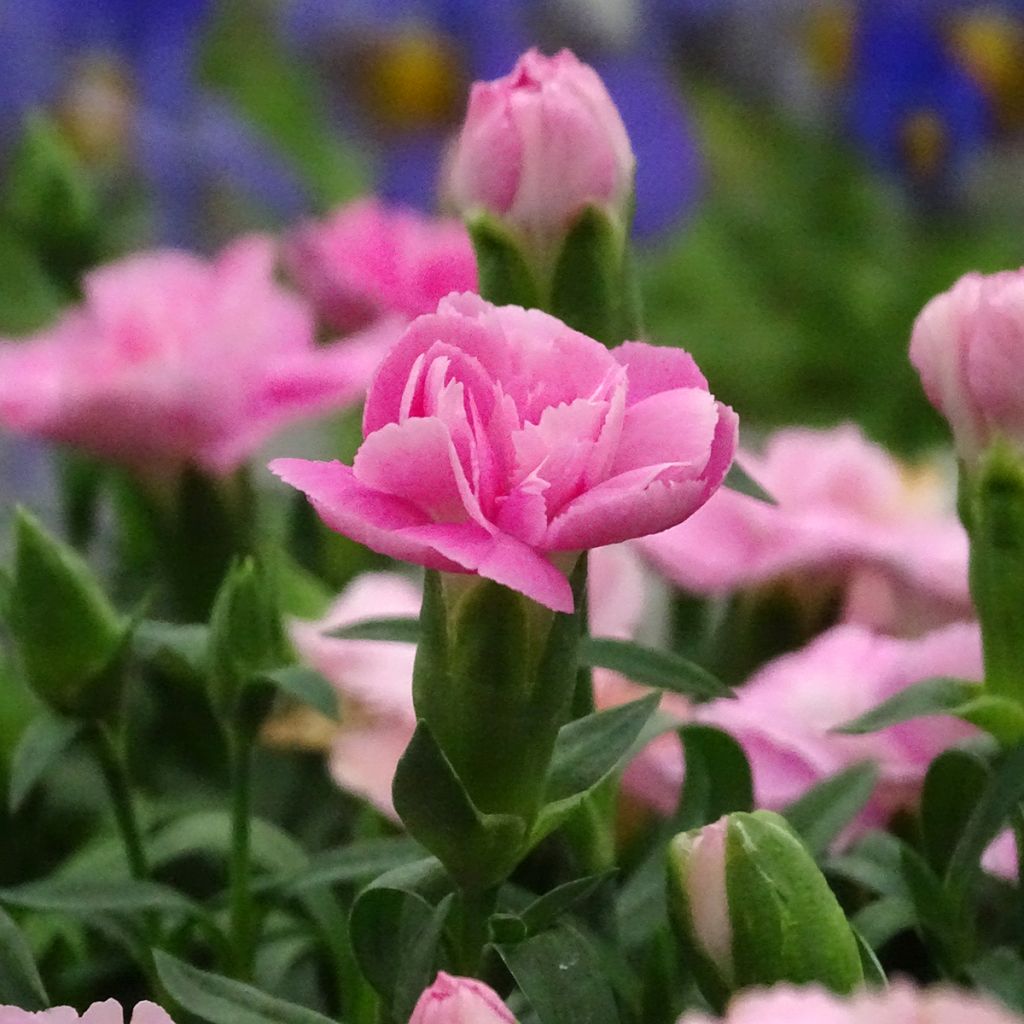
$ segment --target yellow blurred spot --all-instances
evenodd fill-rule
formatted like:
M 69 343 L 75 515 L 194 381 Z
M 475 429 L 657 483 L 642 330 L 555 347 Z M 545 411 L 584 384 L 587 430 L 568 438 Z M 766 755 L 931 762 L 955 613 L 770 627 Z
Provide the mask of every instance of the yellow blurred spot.
M 113 162 L 121 156 L 127 143 L 134 112 L 134 90 L 123 68 L 111 57 L 96 55 L 82 61 L 72 76 L 57 105 L 56 117 L 71 144 L 85 161 L 91 163 Z
M 1007 13 L 999 10 L 983 8 L 959 17 L 953 24 L 951 38 L 953 47 L 962 65 L 993 101 L 1001 124 L 1010 128 L 1024 124 L 1024 24 Z
M 927 180 L 936 176 L 941 170 L 948 152 L 948 136 L 943 119 L 933 110 L 922 110 L 910 115 L 904 122 L 901 131 L 902 151 L 908 168 L 912 175 L 920 180 Z
M 822 80 L 831 85 L 836 85 L 846 78 L 849 72 L 852 58 L 854 27 L 854 18 L 851 10 L 846 4 L 831 4 L 810 13 L 806 29 L 806 46 L 811 65 Z
M 366 68 L 362 83 L 368 108 L 377 119 L 386 125 L 402 129 L 445 124 L 453 120 L 461 113 L 460 104 L 463 93 L 463 82 L 458 58 L 453 46 L 442 37 L 420 30 L 405 30 L 374 43 L 366 54 Z

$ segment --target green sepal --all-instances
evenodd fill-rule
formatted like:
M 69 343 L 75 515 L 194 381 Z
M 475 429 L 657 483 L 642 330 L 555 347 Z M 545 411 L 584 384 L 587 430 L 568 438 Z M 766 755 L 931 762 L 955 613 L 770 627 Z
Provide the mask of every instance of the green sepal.
M 269 704 L 269 697 L 255 690 L 271 690 L 269 686 L 256 686 L 260 678 L 287 664 L 291 659 L 276 599 L 276 589 L 261 565 L 251 558 L 245 558 L 230 569 L 217 595 L 210 621 L 208 657 L 209 672 L 208 693 L 213 710 L 222 721 L 229 722 L 246 719 L 246 727 L 255 728 Z
M 504 880 L 518 861 L 526 830 L 524 819 L 513 815 L 483 813 L 475 806 L 462 781 L 436 741 L 428 725 L 421 721 L 399 762 L 393 779 L 392 796 L 395 809 L 409 833 L 436 856 L 463 889 L 481 891 Z
M 961 467 L 961 503 L 970 538 L 970 579 L 971 593 L 981 627 L 986 689 L 990 695 L 1009 698 L 1024 706 L 1024 576 L 1024 463 L 1014 448 L 1003 440 L 996 440 L 983 455 L 976 471 Z
M 9 611 L 9 622 L 25 678 L 40 699 L 59 714 L 86 719 L 104 718 L 119 709 L 124 680 L 124 665 L 133 625 L 116 612 L 85 562 L 75 551 L 49 534 L 31 514 L 19 508 L 15 525 L 16 545 Z
M 726 839 L 726 881 L 736 982 L 741 987 L 789 982 L 795 984 L 819 984 L 845 995 L 864 982 L 858 942 L 834 894 L 806 848 L 782 817 L 766 810 L 730 815 Z
M 488 214 L 482 213 L 467 219 L 466 226 L 476 254 L 479 294 L 496 305 L 517 305 L 526 308 L 544 308 L 546 304 L 540 284 L 523 251 L 522 243 L 500 221 Z
M 530 824 L 542 803 L 548 768 L 558 731 L 566 720 L 575 680 L 581 629 L 580 596 L 586 583 L 582 559 L 572 577 L 576 613 L 554 614 L 516 592 L 483 578 L 445 577 L 431 570 L 426 575 L 412 691 L 418 718 L 427 723 L 436 742 L 467 789 L 472 802 L 484 813 L 511 814 Z
M 600 207 L 589 206 L 579 214 L 570 228 L 560 250 L 552 278 L 550 311 L 571 327 L 611 347 L 625 340 L 624 323 L 624 301 L 629 293 L 625 285 L 625 235 L 622 223 Z

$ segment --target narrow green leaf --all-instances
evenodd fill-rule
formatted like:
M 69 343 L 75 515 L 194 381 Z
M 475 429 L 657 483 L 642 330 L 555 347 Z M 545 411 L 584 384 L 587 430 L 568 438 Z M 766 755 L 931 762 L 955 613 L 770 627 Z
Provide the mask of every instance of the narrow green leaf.
M 564 913 L 576 904 L 584 900 L 618 872 L 616 868 L 607 871 L 566 882 L 539 897 L 520 912 L 519 917 L 530 933 L 538 933 L 552 924 Z
M 338 694 L 330 682 L 318 672 L 306 666 L 300 665 L 291 665 L 265 673 L 260 677 L 290 697 L 309 706 L 329 718 L 338 720 Z
M 45 774 L 81 733 L 83 726 L 80 722 L 55 716 L 44 710 L 27 726 L 12 757 L 8 798 L 10 812 L 15 813 Z
M 901 691 L 885 702 L 853 720 L 838 727 L 832 731 L 845 734 L 861 734 L 874 732 L 906 721 L 925 716 L 954 714 L 978 693 L 978 684 L 959 679 L 938 677 L 922 681 Z
M 283 889 L 290 894 L 297 894 L 329 886 L 364 882 L 394 868 L 423 858 L 425 850 L 418 842 L 406 836 L 398 836 L 357 841 L 341 848 L 312 856 L 302 870 L 296 873 L 290 872 L 269 880 L 270 887 Z
M 419 619 L 411 617 L 383 617 L 362 620 L 327 632 L 326 636 L 339 639 L 387 641 L 415 644 L 419 641 L 420 633 Z
M 498 951 L 522 992 L 532 1007 L 540 1024 L 618 1024 L 620 1018 L 606 968 L 589 942 L 577 931 L 564 924 L 514 945 L 498 947 Z
M 967 968 L 967 972 L 972 981 L 981 989 L 999 1000 L 1011 1010 L 1019 1014 L 1024 1014 L 1024 962 L 1018 954 L 1006 947 L 998 947 L 990 951 Z
M 741 494 L 768 504 L 777 505 L 776 499 L 741 466 L 738 462 L 734 461 L 731 465 L 723 482 L 722 486 Z
M 128 879 L 94 882 L 77 879 L 54 878 L 0 889 L 0 903 L 32 910 L 65 913 L 75 916 L 86 916 L 99 913 L 136 914 L 150 909 L 189 914 L 202 913 L 201 909 L 186 897 L 165 885 L 152 882 Z
M 920 854 L 904 843 L 902 847 L 902 874 L 911 898 L 918 924 L 942 969 L 955 977 L 969 958 L 970 952 L 969 924 L 962 901 L 944 885 Z
M 893 896 L 886 896 L 867 905 L 857 912 L 850 920 L 859 941 L 864 941 L 874 950 L 880 949 L 898 934 L 913 928 L 918 920 L 913 902 L 908 898 Z
M 38 1011 L 46 1009 L 51 1005 L 27 942 L 15 923 L 4 911 L 0 909 L 0 1003 L 15 1006 L 27 1011 Z
M 333 1024 L 330 1019 L 312 1010 L 269 995 L 252 986 L 218 975 L 197 969 L 159 950 L 154 950 L 153 955 L 158 975 L 171 997 L 189 1012 L 213 1024 Z
M 580 662 L 585 665 L 609 669 L 619 673 L 636 682 L 685 695 L 700 700 L 706 700 L 733 696 L 733 691 L 708 671 L 675 653 L 651 648 L 628 641 L 601 637 L 586 637 L 581 641 Z
M 828 778 L 814 787 L 783 811 L 783 815 L 815 856 L 824 853 L 833 841 L 857 816 L 870 798 L 878 779 L 878 768 L 873 762 L 861 762 Z
M 876 954 L 865 938 L 856 928 L 852 928 L 859 952 L 865 983 L 868 987 L 884 989 L 888 987 L 888 979 Z
M 873 830 L 866 833 L 852 849 L 841 855 L 830 859 L 825 867 L 828 874 L 846 879 L 880 895 L 909 898 L 902 876 L 902 843 L 891 834 L 877 830 Z
M 547 777 L 544 806 L 531 834 L 531 845 L 555 828 L 581 803 L 583 799 L 619 767 L 657 707 L 660 694 L 649 694 L 637 701 L 600 711 L 568 723 L 559 731 Z
M 1024 798 L 1024 745 L 1011 751 L 1001 759 L 966 822 L 949 862 L 946 874 L 947 882 L 962 891 L 968 891 L 980 871 L 980 861 L 984 851 L 1006 825 L 1011 815 Z
M 511 815 L 484 814 L 475 807 L 464 786 L 425 723 L 421 720 L 395 771 L 392 794 L 395 809 L 409 833 L 434 854 L 464 887 L 484 888 L 503 880 L 519 858 L 525 827 L 523 820 Z
M 421 994 L 432 983 L 443 960 L 442 944 L 444 929 L 454 901 L 454 894 L 448 894 L 433 910 L 427 923 L 401 956 L 392 1002 L 393 1018 L 398 1021 L 408 1021 Z
M 145 664 L 150 664 L 171 676 L 189 682 L 203 682 L 207 673 L 208 627 L 198 624 L 181 624 L 152 620 L 144 620 L 138 624 L 133 637 L 133 646 L 137 657 Z
M 672 823 L 672 832 L 685 831 L 710 823 L 731 812 L 752 810 L 753 804 L 753 781 L 748 761 L 741 745 L 729 735 L 721 730 L 702 725 L 687 725 L 678 730 L 683 744 L 686 771 L 679 806 Z
M 988 782 L 991 772 L 985 760 L 977 754 L 965 750 L 951 749 L 942 754 L 932 762 L 926 775 L 920 802 L 922 831 L 926 856 L 933 869 L 941 875 L 945 872 L 959 840 Z

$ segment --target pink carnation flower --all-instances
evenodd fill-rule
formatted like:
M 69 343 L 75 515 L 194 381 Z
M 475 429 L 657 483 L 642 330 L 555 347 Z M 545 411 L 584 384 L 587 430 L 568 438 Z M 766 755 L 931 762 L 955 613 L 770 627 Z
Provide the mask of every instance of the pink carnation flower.
M 70 1006 L 61 1006 L 42 1011 L 33 1012 L 10 1006 L 0 1006 L 0 1024 L 80 1024 L 123 1024 L 124 1014 L 122 1007 L 117 1001 L 110 999 L 103 1002 L 94 1002 L 81 1016 Z M 151 1002 L 144 1001 L 137 1003 L 132 1013 L 130 1024 L 173 1024 L 165 1010 Z
M 424 991 L 417 1002 L 408 1024 L 516 1024 L 515 1018 L 501 999 L 488 985 L 475 979 L 453 976 L 441 971 L 431 986 Z
M 353 580 L 320 621 L 294 620 L 290 625 L 290 636 L 300 659 L 333 682 L 341 698 L 342 724 L 326 732 L 331 775 L 341 787 L 364 798 L 392 820 L 396 818 L 391 801 L 391 783 L 397 763 L 416 727 L 411 688 L 415 647 L 403 643 L 336 639 L 330 632 L 365 619 L 418 615 L 422 593 L 421 585 L 395 573 L 370 573 Z M 592 553 L 587 594 L 592 634 L 630 640 L 656 616 L 659 596 L 649 574 L 626 546 L 613 546 Z M 596 669 L 594 679 L 597 703 L 608 706 L 635 699 L 647 691 L 610 672 Z M 627 787 L 634 788 L 645 778 L 647 757 L 659 758 L 657 744 L 635 759 L 627 775 Z M 666 693 L 661 706 L 681 716 L 685 713 L 685 700 Z M 277 729 L 277 737 L 288 742 L 297 738 L 290 726 Z M 307 736 L 319 741 L 319 726 Z
M 472 87 L 466 118 L 447 169 L 445 194 L 464 215 L 490 211 L 515 228 L 544 254 L 563 237 L 572 220 L 593 203 L 625 220 L 634 179 L 635 161 L 624 122 L 598 74 L 566 49 L 549 58 L 535 49 L 523 54 L 510 74 L 490 82 L 477 82 Z
M 954 510 L 955 492 L 936 475 L 907 473 L 882 447 L 869 443 L 857 427 L 851 425 L 825 431 L 794 429 L 780 431 L 769 440 L 762 456 L 743 456 L 744 466 L 779 502 L 774 506 L 723 488 L 683 525 L 640 541 L 643 552 L 675 583 L 691 593 L 719 595 L 785 580 L 811 599 L 825 591 L 839 590 L 846 601 L 843 618 L 890 632 L 913 634 L 951 621 L 972 617 L 967 574 L 968 541 Z
M 860 825 L 882 824 L 891 813 L 914 802 L 931 759 L 976 731 L 958 719 L 944 716 L 922 718 L 862 736 L 836 734 L 832 730 L 870 710 L 912 684 L 937 675 L 978 680 L 982 673 L 979 630 L 974 624 L 957 623 L 912 640 L 883 637 L 855 624 L 834 627 L 803 649 L 769 662 L 738 690 L 736 699 L 715 701 L 692 708 L 691 719 L 726 730 L 741 743 L 752 767 L 756 806 L 778 811 L 827 777 L 862 760 L 876 761 L 881 778 Z M 660 758 L 650 757 L 647 766 L 647 784 L 640 794 L 648 803 L 667 814 L 674 808 L 682 784 L 683 764 L 678 748 L 663 747 Z
M 90 453 L 158 477 L 191 461 L 215 476 L 230 473 L 276 428 L 299 418 L 336 409 L 358 401 L 383 350 L 399 333 L 395 322 L 386 322 L 345 342 L 321 348 L 315 347 L 312 320 L 305 304 L 274 282 L 274 244 L 268 237 L 250 236 L 236 242 L 211 262 L 181 251 L 161 250 L 132 256 L 91 272 L 84 281 L 85 302 L 64 315 L 56 325 L 22 342 L 0 344 L 0 423 L 13 430 L 77 446 Z
M 452 291 L 475 291 L 477 286 L 476 263 L 468 235 L 460 221 L 431 219 L 409 208 L 390 208 L 369 197 L 341 207 L 323 221 L 309 221 L 299 226 L 284 242 L 283 259 L 292 279 L 311 301 L 321 319 L 337 330 L 347 333 L 389 313 L 409 319 L 435 310 L 439 301 Z
M 631 342 L 612 351 L 538 310 L 494 306 L 475 295 L 461 294 L 443 299 L 436 314 L 415 319 L 378 368 L 368 394 L 363 423 L 364 440 L 352 465 L 279 458 L 270 468 L 286 482 L 306 493 L 327 525 L 381 553 L 443 571 L 480 574 L 557 611 L 572 611 L 570 583 L 551 559 L 564 551 L 570 564 L 577 552 L 664 530 L 690 516 L 718 488 L 734 453 L 738 420 L 732 410 L 715 401 L 691 357 L 683 351 Z
M 972 272 L 959 279 L 952 288 L 930 300 L 914 323 L 910 347 L 910 359 L 917 370 L 930 401 L 949 421 L 960 456 L 971 464 L 996 435 L 1003 435 L 1019 447 L 1024 445 L 1024 399 L 1021 387 L 1020 367 L 1024 361 L 1024 268 L 987 275 Z
M 886 990 L 862 990 L 848 997 L 841 997 L 816 987 L 799 988 L 787 985 L 742 992 L 733 999 L 724 1018 L 725 1024 L 1020 1024 L 1021 1018 L 993 1000 L 974 993 L 948 987 L 920 988 L 907 981 L 897 980 Z M 682 1015 L 678 1024 L 714 1024 L 717 1019 L 697 1012 Z

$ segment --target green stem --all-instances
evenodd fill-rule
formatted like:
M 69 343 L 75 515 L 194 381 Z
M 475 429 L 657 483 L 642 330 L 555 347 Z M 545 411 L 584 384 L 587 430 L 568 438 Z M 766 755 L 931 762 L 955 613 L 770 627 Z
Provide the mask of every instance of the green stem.
M 462 890 L 459 897 L 459 910 L 456 928 L 456 933 L 458 973 L 468 977 L 479 977 L 483 961 L 483 954 L 490 937 L 489 928 L 489 920 L 495 906 L 497 897 L 497 888 L 480 891 Z
M 228 737 L 232 798 L 231 846 L 229 865 L 230 929 L 234 961 L 233 966 L 235 976 L 240 980 L 247 980 L 251 972 L 253 928 L 253 909 L 250 886 L 251 775 L 253 751 L 250 738 L 237 728 L 231 730 Z
M 142 840 L 142 836 L 128 779 L 123 748 L 104 724 L 96 722 L 92 729 L 92 741 L 114 811 L 132 876 L 139 881 L 149 877 L 149 866 Z

